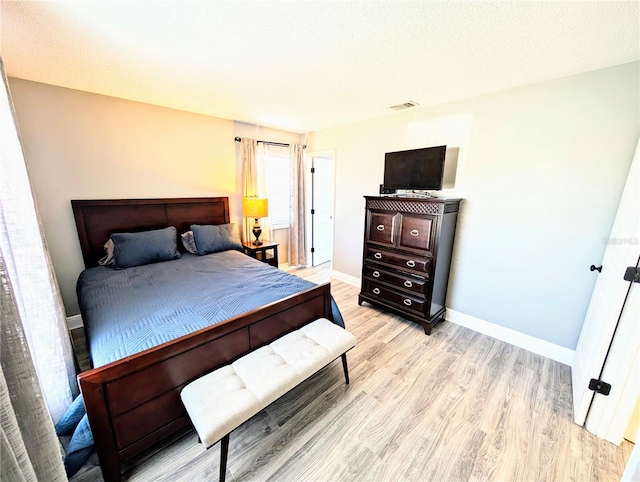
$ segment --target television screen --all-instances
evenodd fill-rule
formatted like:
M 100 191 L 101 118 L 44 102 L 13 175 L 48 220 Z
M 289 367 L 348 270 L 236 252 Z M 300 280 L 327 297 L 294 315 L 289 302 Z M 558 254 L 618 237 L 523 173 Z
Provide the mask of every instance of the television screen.
M 386 153 L 385 155 L 384 188 L 391 189 L 418 190 L 442 190 L 446 146 L 433 147 Z

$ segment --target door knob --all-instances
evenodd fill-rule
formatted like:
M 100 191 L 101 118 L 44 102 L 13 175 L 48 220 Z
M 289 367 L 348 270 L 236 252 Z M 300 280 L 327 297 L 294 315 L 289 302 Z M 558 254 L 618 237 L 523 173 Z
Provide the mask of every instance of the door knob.
M 602 265 L 597 267 L 595 265 L 591 265 L 590 267 L 590 271 L 592 271 L 592 272 L 597 270 L 599 272 L 603 271 L 602 270 Z

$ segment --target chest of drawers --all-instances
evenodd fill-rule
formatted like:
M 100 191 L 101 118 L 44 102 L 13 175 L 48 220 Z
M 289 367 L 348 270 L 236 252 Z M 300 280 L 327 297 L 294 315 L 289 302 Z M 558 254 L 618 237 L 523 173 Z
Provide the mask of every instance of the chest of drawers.
M 420 324 L 428 335 L 431 331 L 431 327 L 444 318 L 447 287 L 460 199 L 381 197 L 367 197 L 365 209 L 365 224 L 362 281 L 359 303 L 367 302 Z

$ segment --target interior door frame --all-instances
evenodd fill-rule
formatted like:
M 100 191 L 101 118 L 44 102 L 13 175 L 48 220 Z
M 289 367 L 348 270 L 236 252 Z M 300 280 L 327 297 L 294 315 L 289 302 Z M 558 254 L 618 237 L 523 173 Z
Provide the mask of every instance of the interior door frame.
M 313 164 L 313 157 L 321 157 L 325 158 L 330 157 L 333 161 L 333 172 L 334 178 L 332 194 L 334 198 L 333 209 L 334 209 L 333 218 L 335 218 L 335 196 L 336 160 L 336 149 L 324 150 L 305 152 L 304 166 L 305 166 L 304 178 L 305 186 L 305 205 L 310 222 L 306 222 L 305 232 L 307 256 L 307 268 L 312 266 L 313 253 L 311 251 L 313 239 L 313 218 L 311 214 L 311 210 L 313 205 L 312 178 L 311 168 Z M 333 255 L 330 261 L 332 267 L 333 259 Z

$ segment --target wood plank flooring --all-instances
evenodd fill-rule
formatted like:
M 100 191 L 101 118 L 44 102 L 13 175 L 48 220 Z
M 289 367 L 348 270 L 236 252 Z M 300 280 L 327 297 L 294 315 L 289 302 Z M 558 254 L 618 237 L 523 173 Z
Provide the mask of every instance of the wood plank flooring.
M 418 325 L 357 302 L 358 289 L 334 279 L 331 289 L 350 331 L 356 335 L 359 343 L 348 355 L 351 385 L 345 386 L 340 361 L 332 363 L 231 433 L 227 480 L 390 481 L 451 480 L 562 481 L 619 480 L 634 445 L 625 441 L 620 448 L 598 438 L 572 422 L 570 367 L 445 321 L 427 337 Z M 128 464 L 122 480 L 137 481 L 218 480 L 219 443 L 205 452 L 191 429 Z M 328 264 L 315 269 L 291 271 L 314 282 L 327 282 L 330 273 Z M 71 482 L 102 480 L 99 467 L 87 463 Z M 73 340 L 83 340 L 76 333 Z

